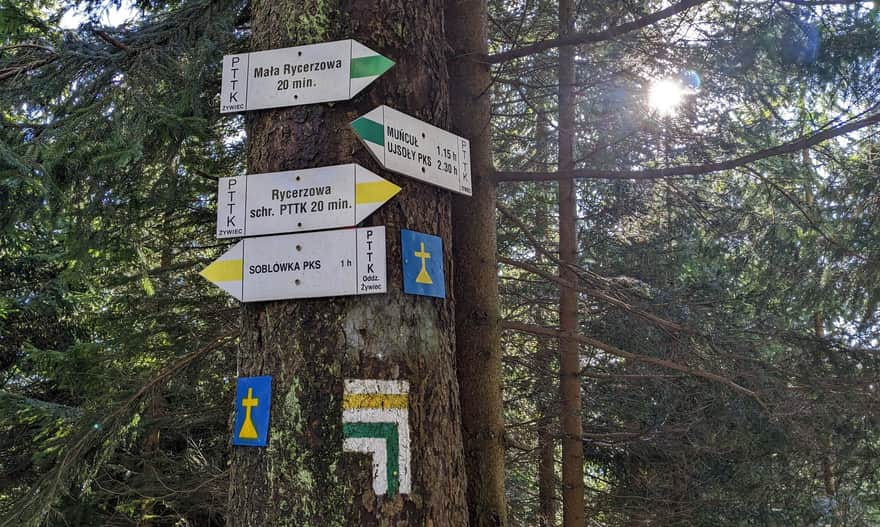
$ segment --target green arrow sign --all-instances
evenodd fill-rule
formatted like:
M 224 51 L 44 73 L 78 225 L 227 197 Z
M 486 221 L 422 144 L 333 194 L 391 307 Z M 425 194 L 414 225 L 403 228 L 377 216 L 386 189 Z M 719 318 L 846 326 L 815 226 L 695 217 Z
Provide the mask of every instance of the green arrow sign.
M 471 195 L 471 183 L 469 145 L 468 140 L 384 105 L 351 122 L 351 126 L 363 144 L 384 168 L 462 194 Z
M 224 56 L 221 91 L 221 112 L 225 113 L 288 106 L 293 106 L 350 99 L 394 65 L 393 61 L 354 40 L 350 39 L 319 44 Z

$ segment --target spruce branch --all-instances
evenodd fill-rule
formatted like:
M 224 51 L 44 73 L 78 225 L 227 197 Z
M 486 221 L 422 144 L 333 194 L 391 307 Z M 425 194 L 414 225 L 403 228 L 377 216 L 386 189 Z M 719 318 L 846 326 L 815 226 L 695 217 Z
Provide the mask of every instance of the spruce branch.
M 99 29 L 94 29 L 93 33 L 106 42 L 117 48 L 126 52 L 130 52 L 131 50 L 130 46 L 127 45 L 114 38 L 104 31 Z
M 709 0 L 685 0 L 676 4 L 633 21 L 622 24 L 597 32 L 582 31 L 568 34 L 564 36 L 538 42 L 507 51 L 487 56 L 485 62 L 491 64 L 497 64 L 560 47 L 607 41 L 622 35 L 654 24 L 665 19 L 676 15 L 691 8 L 707 2 Z
M 636 170 L 578 169 L 567 171 L 543 172 L 497 171 L 495 175 L 497 182 L 548 181 L 575 179 L 621 179 L 644 180 L 703 175 L 742 167 L 769 158 L 792 153 L 809 148 L 828 140 L 880 123 L 880 113 L 875 113 L 863 118 L 832 126 L 797 139 L 774 147 L 757 151 L 728 160 L 700 165 L 682 165 L 664 168 Z

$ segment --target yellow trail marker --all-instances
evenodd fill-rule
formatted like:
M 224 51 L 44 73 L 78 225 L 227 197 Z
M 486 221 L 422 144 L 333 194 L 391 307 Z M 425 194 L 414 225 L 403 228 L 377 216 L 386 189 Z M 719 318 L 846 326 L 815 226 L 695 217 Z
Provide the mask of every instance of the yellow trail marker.
M 225 260 L 216 260 L 203 269 L 199 274 L 211 282 L 222 282 L 241 281 L 243 270 L 243 260 L 237 259 L 229 259 Z
M 415 256 L 421 259 L 421 269 L 416 278 L 416 283 L 429 284 L 434 284 L 426 268 L 426 260 L 431 258 L 431 254 L 425 251 L 425 246 L 424 242 L 420 242 L 420 250 L 414 253 Z
M 344 410 L 362 409 L 403 409 L 408 408 L 408 394 L 385 394 L 381 393 L 353 394 L 345 393 L 343 400 L 343 406 Z
M 242 400 L 241 404 L 245 409 L 246 412 L 244 422 L 238 435 L 239 439 L 258 439 L 259 436 L 254 426 L 251 416 L 252 408 L 259 405 L 259 399 L 253 397 L 253 388 L 248 387 L 248 396 Z
M 385 227 L 365 227 L 359 228 L 270 236 L 248 237 L 241 240 L 203 270 L 201 276 L 242 302 L 385 293 L 386 286 Z M 355 184 L 350 184 L 349 188 L 353 196 Z M 247 392 L 242 387 L 241 398 Z M 414 277 L 416 260 L 410 256 L 414 263 Z
M 401 188 L 393 183 L 384 179 L 379 181 L 374 181 L 362 183 L 356 183 L 355 200 L 356 205 L 375 203 L 384 203 L 399 192 Z

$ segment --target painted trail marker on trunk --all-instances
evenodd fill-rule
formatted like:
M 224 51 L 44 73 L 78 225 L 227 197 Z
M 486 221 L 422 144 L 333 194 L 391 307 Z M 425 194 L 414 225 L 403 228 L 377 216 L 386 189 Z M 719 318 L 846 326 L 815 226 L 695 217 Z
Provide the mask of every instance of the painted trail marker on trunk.
M 443 265 L 443 247 L 442 238 L 435 236 L 405 229 L 401 229 L 401 248 L 403 268 L 403 278 L 404 292 L 410 294 L 445 298 L 445 279 Z
M 350 99 L 394 65 L 393 61 L 354 40 L 349 39 L 338 41 L 302 46 L 224 56 L 223 61 L 220 101 L 220 112 L 224 113 L 337 101 Z
M 355 163 L 310 169 L 258 174 L 220 179 L 218 183 L 217 238 L 225 238 L 340 228 L 357 225 L 400 191 L 399 187 Z
M 385 293 L 387 285 L 385 226 L 283 235 L 243 239 L 200 272 L 202 276 L 242 302 L 290 299 Z
M 265 447 L 267 443 L 271 403 L 271 376 L 237 378 L 236 397 L 236 410 L 233 430 L 232 445 Z
M 386 169 L 462 194 L 471 195 L 471 182 L 469 144 L 468 140 L 386 106 L 382 105 L 352 122 L 351 125 L 358 137 L 378 162 Z
M 372 485 L 375 495 L 408 494 L 412 491 L 410 433 L 408 417 L 409 397 L 409 385 L 408 381 L 360 379 L 345 379 L 344 384 L 343 411 L 343 450 L 347 452 L 357 452 L 371 455 L 373 469 Z

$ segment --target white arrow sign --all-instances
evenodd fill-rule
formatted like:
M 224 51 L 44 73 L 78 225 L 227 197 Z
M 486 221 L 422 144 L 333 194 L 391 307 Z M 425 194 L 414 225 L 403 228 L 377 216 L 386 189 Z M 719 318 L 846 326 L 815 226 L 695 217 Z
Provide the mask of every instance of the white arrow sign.
M 252 238 L 245 238 L 200 272 L 202 276 L 242 302 L 382 293 L 386 292 L 386 259 L 385 226 Z
M 344 100 L 350 99 L 392 66 L 394 62 L 357 42 L 350 39 L 318 44 L 241 54 L 224 56 L 220 100 L 221 113 L 234 112 Z
M 357 225 L 400 191 L 399 187 L 355 163 L 310 169 L 259 174 L 219 179 L 218 187 L 217 238 L 224 238 L 339 228 Z
M 469 144 L 468 140 L 383 105 L 352 122 L 352 127 L 361 141 L 382 166 L 395 172 L 466 195 L 471 195 L 471 182 Z

